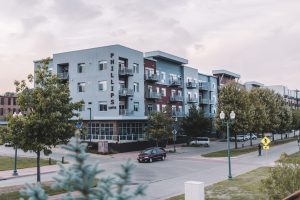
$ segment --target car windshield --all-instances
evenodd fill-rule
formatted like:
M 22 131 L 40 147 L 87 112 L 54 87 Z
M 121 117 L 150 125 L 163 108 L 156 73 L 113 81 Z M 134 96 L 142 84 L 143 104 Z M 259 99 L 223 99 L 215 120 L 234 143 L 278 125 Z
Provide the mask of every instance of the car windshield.
M 147 154 L 151 154 L 152 150 L 153 149 L 145 149 L 147 150 L 143 150 L 142 153 Z

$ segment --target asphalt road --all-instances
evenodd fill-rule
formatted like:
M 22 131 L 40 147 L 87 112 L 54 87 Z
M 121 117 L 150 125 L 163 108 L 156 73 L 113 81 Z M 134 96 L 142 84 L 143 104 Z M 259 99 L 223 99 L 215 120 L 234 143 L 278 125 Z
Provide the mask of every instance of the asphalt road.
M 203 182 L 208 185 L 227 179 L 228 173 L 228 163 L 227 158 L 204 158 L 199 155 L 228 148 L 226 142 L 212 142 L 209 148 L 202 147 L 200 148 L 185 147 L 183 148 L 177 147 L 177 153 L 168 153 L 166 161 L 159 161 L 151 163 L 136 163 L 136 158 L 137 152 L 133 152 L 117 154 L 111 156 L 95 155 L 91 154 L 87 162 L 92 164 L 99 162 L 99 167 L 106 171 L 100 176 L 112 175 L 120 170 L 120 165 L 128 159 L 132 159 L 136 164 L 133 174 L 133 185 L 138 184 L 144 184 L 148 186 L 147 191 L 147 196 L 139 199 L 147 200 L 158 199 L 164 199 L 184 192 L 184 182 L 190 180 Z M 263 156 L 258 157 L 256 152 L 240 156 L 232 159 L 232 171 L 233 177 L 261 166 L 265 166 L 272 165 L 275 160 L 277 160 L 282 152 L 291 153 L 298 151 L 298 146 L 297 142 L 290 143 L 274 147 L 269 150 L 267 155 L 264 151 Z M 27 182 L 34 183 L 37 176 L 28 176 L 13 179 L 0 181 L 0 187 L 14 185 L 22 185 Z M 14 149 L 0 146 L 0 155 L 13 155 Z M 53 151 L 51 157 L 59 159 L 67 153 L 58 148 Z M 52 180 L 56 173 L 42 174 L 42 181 Z M 35 156 L 35 154 L 26 153 L 19 151 L 19 155 L 24 156 Z M 231 142 L 231 148 L 235 144 Z M 260 139 L 254 142 L 258 143 Z

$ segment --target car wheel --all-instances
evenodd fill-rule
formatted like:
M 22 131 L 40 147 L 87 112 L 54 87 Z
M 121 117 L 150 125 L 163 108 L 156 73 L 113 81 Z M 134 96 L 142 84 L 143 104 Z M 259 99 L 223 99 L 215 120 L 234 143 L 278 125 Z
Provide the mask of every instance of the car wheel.
M 152 157 L 151 159 L 150 157 L 149 162 L 152 163 L 153 161 Z

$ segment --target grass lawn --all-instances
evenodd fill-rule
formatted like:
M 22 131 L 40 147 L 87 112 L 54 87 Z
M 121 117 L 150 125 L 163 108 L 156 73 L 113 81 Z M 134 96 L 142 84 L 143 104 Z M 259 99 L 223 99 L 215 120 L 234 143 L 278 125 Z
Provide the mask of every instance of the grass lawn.
M 258 151 L 258 149 L 257 145 L 255 145 L 251 147 L 247 147 L 236 149 L 231 149 L 231 156 L 237 156 L 248 153 Z M 205 154 L 201 155 L 204 157 L 227 157 L 227 150 L 220 150 L 222 151 L 218 151 Z M 287 138 L 289 139 L 281 140 L 277 140 L 273 142 L 271 142 L 270 147 L 279 145 L 294 141 L 298 140 L 296 139 L 298 138 Z
M 17 162 L 17 169 L 27 168 L 36 167 L 36 159 L 34 158 L 32 158 L 18 157 Z M 14 161 L 14 157 L 12 157 L 0 156 L 0 163 L 1 163 L 0 167 L 0 171 L 8 170 L 12 170 L 13 169 Z M 40 162 L 41 166 L 45 166 L 50 164 L 49 163 L 48 160 L 41 159 Z M 56 164 L 56 161 L 52 160 L 52 164 Z
M 265 199 L 265 195 L 260 191 L 260 181 L 268 176 L 270 167 L 262 167 L 249 172 L 233 178 L 233 180 L 226 180 L 212 185 L 205 188 L 205 194 L 206 200 L 223 200 L 227 199 L 234 200 L 257 200 L 261 199 L 261 200 Z M 184 195 L 180 195 L 167 199 L 170 200 L 184 200 Z

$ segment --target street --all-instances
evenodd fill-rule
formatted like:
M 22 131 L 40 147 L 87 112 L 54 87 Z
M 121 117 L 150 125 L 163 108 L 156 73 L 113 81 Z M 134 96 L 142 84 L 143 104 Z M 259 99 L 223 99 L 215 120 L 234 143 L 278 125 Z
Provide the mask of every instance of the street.
M 211 142 L 210 148 L 200 147 L 177 147 L 177 153 L 168 153 L 166 161 L 159 161 L 151 163 L 136 163 L 137 152 L 132 152 L 109 155 L 91 155 L 87 161 L 90 164 L 100 163 L 99 167 L 106 171 L 100 176 L 112 175 L 114 172 L 118 172 L 121 164 L 130 158 L 136 165 L 133 174 L 133 186 L 137 184 L 144 184 L 148 186 L 146 193 L 146 197 L 140 198 L 145 200 L 162 199 L 184 193 L 184 182 L 190 180 L 203 182 L 208 185 L 227 179 L 228 173 L 228 166 L 227 157 L 223 158 L 205 158 L 200 156 L 201 154 L 226 149 L 227 142 Z M 257 156 L 257 152 L 255 152 L 232 158 L 232 170 L 233 178 L 238 175 L 254 169 L 261 166 L 268 166 L 273 165 L 273 162 L 278 159 L 282 152 L 293 153 L 298 151 L 298 146 L 297 141 L 278 146 L 271 147 L 267 154 L 264 150 L 261 157 Z M 0 187 L 15 185 L 22 185 L 28 182 L 33 184 L 36 180 L 36 175 L 21 177 L 0 181 Z M 61 159 L 61 156 L 65 156 L 66 160 L 70 160 L 62 150 L 58 148 L 53 151 L 52 158 Z M 1 154 L 9 155 L 13 155 L 13 149 L 11 148 L 0 146 L 0 150 Z M 49 173 L 47 174 L 42 174 L 41 181 L 49 181 L 57 173 Z M 26 153 L 20 151 L 19 155 L 24 156 L 35 156 L 34 154 Z M 235 144 L 231 142 L 231 148 Z M 260 139 L 254 141 L 257 143 Z

